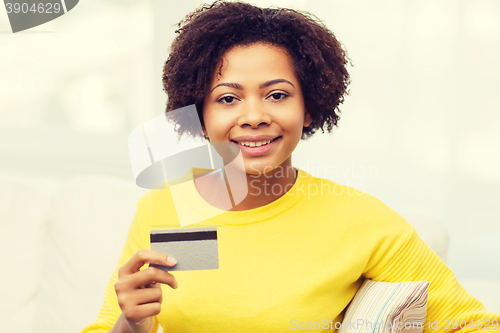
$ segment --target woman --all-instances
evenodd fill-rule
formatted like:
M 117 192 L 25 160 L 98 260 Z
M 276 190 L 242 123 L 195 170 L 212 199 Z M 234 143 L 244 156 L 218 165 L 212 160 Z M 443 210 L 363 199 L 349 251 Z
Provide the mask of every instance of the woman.
M 167 112 L 192 104 L 196 105 L 203 132 L 198 132 L 182 114 L 169 117 L 178 123 L 178 134 L 205 135 L 212 142 L 226 144 L 242 152 L 243 164 L 235 167 L 226 165 L 225 173 L 237 170 L 245 172 L 245 181 L 237 185 L 249 192 L 229 210 L 218 193 L 234 189 L 227 185 L 222 171 L 213 171 L 193 180 L 188 187 L 191 208 L 201 214 L 206 210 L 218 209 L 220 214 L 206 219 L 201 225 L 217 226 L 220 268 L 216 270 L 180 271 L 173 274 L 151 267 L 144 269 L 146 264 L 175 265 L 175 259 L 149 249 L 149 225 L 167 222 L 174 227 L 178 223 L 170 191 L 152 191 L 141 199 L 117 268 L 108 285 L 105 302 L 96 322 L 82 332 L 155 332 L 160 323 L 165 332 L 282 332 L 295 329 L 291 323 L 306 322 L 341 321 L 345 309 L 365 279 L 393 282 L 426 280 L 430 282 L 427 318 L 433 321 L 446 319 L 485 320 L 499 319 L 499 315 L 489 312 L 458 284 L 452 272 L 418 237 L 413 227 L 387 206 L 369 195 L 324 179 L 316 178 L 292 166 L 291 155 L 301 138 L 306 139 L 320 129 L 330 131 L 339 119 L 338 110 L 349 83 L 346 54 L 332 33 L 311 16 L 287 9 L 263 9 L 243 3 L 218 1 L 210 6 L 200 8 L 182 21 L 164 68 L 163 82 L 168 98 Z M 319 329 L 326 332 L 335 330 L 332 325 Z

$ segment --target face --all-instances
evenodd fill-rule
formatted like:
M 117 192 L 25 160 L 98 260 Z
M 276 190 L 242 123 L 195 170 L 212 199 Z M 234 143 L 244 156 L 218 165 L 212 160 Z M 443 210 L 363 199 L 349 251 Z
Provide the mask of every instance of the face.
M 228 51 L 216 68 L 209 91 L 204 101 L 203 117 L 204 121 L 204 134 L 208 135 L 212 143 L 223 142 L 241 150 L 247 174 L 261 174 L 272 170 L 279 166 L 286 167 L 291 166 L 291 155 L 300 140 L 303 128 L 311 124 L 311 118 L 305 109 L 300 82 L 294 71 L 293 61 L 284 48 L 258 43 L 247 47 L 237 46 Z M 221 75 L 217 75 L 221 64 Z

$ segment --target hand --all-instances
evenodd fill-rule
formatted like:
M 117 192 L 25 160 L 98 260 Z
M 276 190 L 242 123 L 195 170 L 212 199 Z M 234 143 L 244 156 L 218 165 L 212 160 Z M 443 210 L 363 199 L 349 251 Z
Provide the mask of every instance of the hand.
M 118 280 L 115 284 L 115 290 L 117 297 L 118 303 L 122 311 L 122 315 L 128 327 L 126 331 L 130 331 L 134 333 L 146 333 L 150 331 L 154 324 L 154 316 L 159 314 L 161 310 L 162 292 L 160 283 L 164 283 L 175 289 L 177 288 L 177 283 L 173 275 L 165 271 L 153 267 L 149 267 L 141 271 L 140 268 L 146 264 L 157 264 L 165 266 L 173 266 L 177 263 L 175 259 L 157 251 L 149 250 L 139 250 L 118 271 Z

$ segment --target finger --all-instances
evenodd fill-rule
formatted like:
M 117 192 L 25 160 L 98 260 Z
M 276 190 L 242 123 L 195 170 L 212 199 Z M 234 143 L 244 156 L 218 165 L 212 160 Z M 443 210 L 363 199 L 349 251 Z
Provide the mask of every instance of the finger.
M 176 260 L 174 258 L 163 253 L 151 250 L 138 250 L 134 256 L 126 263 L 126 272 L 133 273 L 139 271 L 142 266 L 146 264 L 154 264 L 168 266 L 173 266 L 176 264 Z
M 170 286 L 175 289 L 177 288 L 177 283 L 174 276 L 170 273 L 160 269 L 153 267 L 149 267 L 132 275 L 127 276 L 127 278 L 134 278 L 128 281 L 134 289 L 138 289 L 142 286 L 146 286 L 155 283 L 159 283 L 166 284 Z
M 162 296 L 163 296 L 161 288 L 146 288 L 144 289 L 138 289 L 133 292 L 131 296 L 131 300 L 134 304 L 139 305 L 156 302 L 162 303 Z
M 156 282 L 152 282 L 152 283 L 145 285 L 144 288 L 161 288 L 161 283 Z
M 125 275 L 132 274 L 139 271 L 142 266 L 146 264 L 154 264 L 168 266 L 173 266 L 177 263 L 175 259 L 163 253 L 151 250 L 143 250 L 145 249 L 137 251 L 119 270 L 119 275 Z
M 152 302 L 154 303 L 149 303 L 136 306 L 132 308 L 126 309 L 123 313 L 126 319 L 133 324 L 138 323 L 142 321 L 146 318 L 158 315 L 161 311 L 161 304 L 158 302 Z
M 160 302 L 161 304 L 162 298 L 162 290 L 159 288 L 147 288 L 145 289 L 137 289 L 130 292 L 125 295 L 118 295 L 118 302 L 121 308 L 125 308 L 126 309 L 135 307 L 139 305 L 156 302 Z
M 153 267 L 148 268 L 143 270 L 136 273 L 124 276 L 118 280 L 115 284 L 115 291 L 117 295 L 126 295 L 131 293 L 135 290 L 148 288 L 154 284 L 156 286 L 161 287 L 161 284 L 166 284 L 175 289 L 177 288 L 177 282 L 172 274 L 157 268 Z
M 118 304 L 124 313 L 127 310 L 136 308 L 140 305 L 157 302 L 161 303 L 163 299 L 163 293 L 161 288 L 146 288 L 144 289 L 137 289 L 131 290 L 126 293 L 121 293 L 117 294 L 117 298 Z

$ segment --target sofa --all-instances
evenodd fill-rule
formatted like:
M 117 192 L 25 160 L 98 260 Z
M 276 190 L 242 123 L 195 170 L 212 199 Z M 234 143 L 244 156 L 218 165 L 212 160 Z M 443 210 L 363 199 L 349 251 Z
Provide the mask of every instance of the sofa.
M 68 179 L 54 179 L 31 176 L 0 173 L 0 210 L 1 224 L 0 243 L 3 267 L 0 288 L 1 301 L 0 322 L 0 333 L 56 333 L 79 332 L 85 326 L 95 320 L 103 300 L 105 287 L 114 269 L 123 246 L 138 199 L 147 191 L 136 186 L 132 180 L 100 175 L 81 176 Z M 399 212 L 410 223 L 414 225 L 421 238 L 446 262 L 447 257 L 448 233 L 441 223 L 431 217 L 412 213 Z M 491 311 L 500 312 L 500 299 L 494 295 L 500 295 L 500 283 L 492 281 L 459 281 Z

